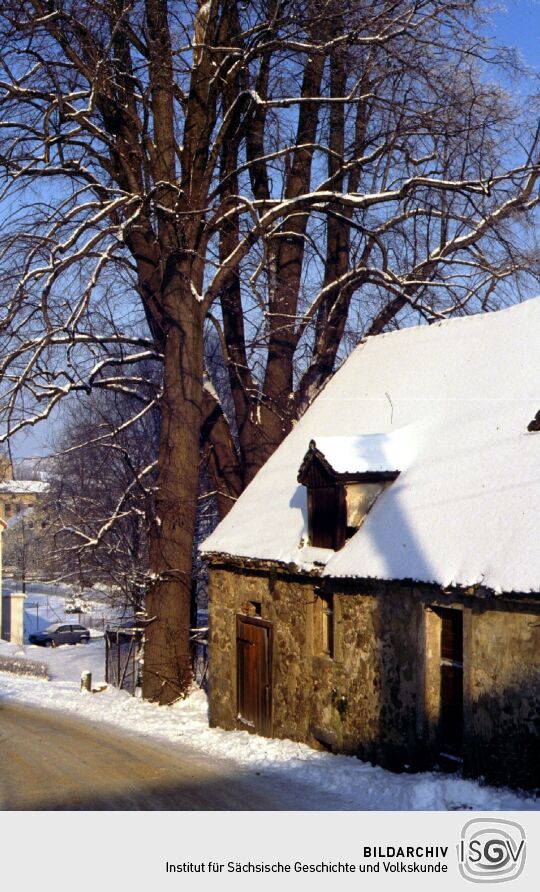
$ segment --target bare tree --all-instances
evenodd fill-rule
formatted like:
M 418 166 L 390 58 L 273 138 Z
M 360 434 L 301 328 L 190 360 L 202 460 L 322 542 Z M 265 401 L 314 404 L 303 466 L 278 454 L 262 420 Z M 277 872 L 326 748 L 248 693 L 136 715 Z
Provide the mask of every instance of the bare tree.
M 132 421 L 160 406 L 159 448 L 155 469 L 141 470 L 140 480 L 155 472 L 155 507 L 148 534 L 149 564 L 144 695 L 165 704 L 184 692 L 189 679 L 189 605 L 201 435 L 223 513 L 288 431 L 294 419 L 330 375 L 352 329 L 360 336 L 400 324 L 409 313 L 431 320 L 492 305 L 494 285 L 531 268 L 521 221 L 538 201 L 537 135 L 488 76 L 498 59 L 481 37 L 474 0 L 341 2 L 284 0 L 179 2 L 169 6 L 165 0 L 4 0 L 0 14 L 3 197 L 9 221 L 1 235 L 1 395 L 6 437 L 52 413 L 66 394 L 98 388 L 127 394 L 141 406 Z M 210 323 L 218 336 L 233 410 L 225 412 L 210 381 L 203 385 L 203 331 Z M 149 400 L 137 369 L 142 360 L 162 362 L 160 392 Z
M 159 432 L 158 409 L 141 415 L 141 406 L 126 394 L 100 389 L 71 398 L 62 415 L 62 429 L 55 439 L 55 452 L 47 461 L 48 494 L 41 507 L 48 524 L 49 555 L 45 565 L 48 575 L 58 581 L 67 581 L 82 586 L 101 584 L 109 590 L 112 603 L 133 613 L 143 609 L 148 567 L 147 530 L 153 519 L 155 470 Z M 148 378 L 147 397 L 149 404 L 156 389 L 156 370 L 142 363 L 139 372 Z
M 159 386 L 160 367 L 154 363 L 140 363 L 138 375 L 146 381 L 146 403 L 154 405 L 152 411 L 141 412 L 141 403 L 128 394 L 102 389 L 78 394 L 68 401 L 62 414 L 60 433 L 55 436 L 54 451 L 42 463 L 48 483 L 47 497 L 42 500 L 41 515 L 47 522 L 48 554 L 41 554 L 41 569 L 51 578 L 84 586 L 101 584 L 109 591 L 111 603 L 131 613 L 143 610 L 148 571 L 147 531 L 154 518 L 155 469 L 159 445 L 159 415 L 154 402 Z M 203 462 L 196 525 L 198 542 L 211 532 L 216 522 L 216 499 Z M 194 580 L 193 595 L 205 599 L 206 569 L 195 550 L 193 573 Z M 120 380 L 124 371 L 121 364 L 116 371 Z M 196 615 L 197 603 L 192 603 L 192 612 Z M 209 356 L 209 364 L 215 367 L 215 361 Z

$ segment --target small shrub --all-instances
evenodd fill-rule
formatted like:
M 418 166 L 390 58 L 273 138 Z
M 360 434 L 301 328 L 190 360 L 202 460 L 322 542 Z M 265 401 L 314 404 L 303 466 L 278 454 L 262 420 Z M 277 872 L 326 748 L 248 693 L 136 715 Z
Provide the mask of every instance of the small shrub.
M 44 662 L 13 657 L 0 656 L 0 672 L 7 672 L 18 675 L 29 676 L 47 679 L 49 678 L 49 666 Z

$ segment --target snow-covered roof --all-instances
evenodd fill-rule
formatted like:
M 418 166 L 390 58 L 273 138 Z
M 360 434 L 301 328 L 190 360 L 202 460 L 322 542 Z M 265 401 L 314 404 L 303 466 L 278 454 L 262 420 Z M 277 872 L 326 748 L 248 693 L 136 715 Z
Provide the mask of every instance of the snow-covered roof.
M 49 487 L 49 484 L 43 481 L 33 480 L 8 480 L 0 482 L 0 494 L 3 493 L 16 495 L 23 494 L 42 494 L 48 491 Z
M 528 432 L 526 427 L 540 409 L 540 297 L 503 311 L 416 327 L 368 339 L 352 353 L 202 547 L 203 552 L 295 564 L 304 570 L 323 563 L 326 576 L 416 580 L 448 586 L 481 584 L 497 592 L 540 592 L 540 432 Z M 332 452 L 332 460 L 346 466 L 355 441 L 366 442 L 368 436 L 377 435 L 373 443 L 395 442 L 399 477 L 377 500 L 360 529 L 341 550 L 314 557 L 307 545 L 306 489 L 297 482 L 298 469 L 313 438 L 324 449 L 325 438 L 348 438 L 348 450 Z

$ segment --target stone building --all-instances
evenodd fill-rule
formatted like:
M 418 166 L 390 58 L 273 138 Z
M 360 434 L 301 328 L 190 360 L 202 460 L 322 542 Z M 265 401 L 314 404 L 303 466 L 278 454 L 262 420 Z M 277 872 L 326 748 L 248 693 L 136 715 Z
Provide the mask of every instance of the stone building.
M 24 602 L 25 596 L 21 593 L 16 593 L 4 594 L 2 589 L 3 569 L 3 543 L 4 533 L 8 525 L 0 516 L 0 639 L 4 639 L 14 643 L 22 644 L 24 637 Z
M 11 464 L 4 456 L 0 455 L 0 515 L 8 521 L 18 514 L 22 514 L 26 509 L 35 507 L 48 490 L 50 486 L 42 480 L 14 480 Z
M 540 350 L 540 298 L 503 311 L 442 322 L 370 338 L 353 352 L 202 547 L 210 563 L 210 714 L 213 725 L 304 741 L 314 746 L 351 754 L 398 771 L 439 766 L 507 785 L 540 788 Z
M 0 452 L 0 517 L 4 518 L 6 525 L 4 536 L 4 566 L 7 573 L 20 579 L 24 590 L 27 573 L 39 557 L 37 546 L 39 536 L 48 525 L 48 521 L 43 509 L 50 484 L 42 480 L 30 479 L 14 479 L 13 470 L 10 460 Z M 19 609 L 15 610 L 14 603 L 10 606 L 5 602 L 3 606 L 4 621 L 0 620 L 0 635 L 10 624 L 9 617 L 13 616 L 12 628 L 19 627 Z

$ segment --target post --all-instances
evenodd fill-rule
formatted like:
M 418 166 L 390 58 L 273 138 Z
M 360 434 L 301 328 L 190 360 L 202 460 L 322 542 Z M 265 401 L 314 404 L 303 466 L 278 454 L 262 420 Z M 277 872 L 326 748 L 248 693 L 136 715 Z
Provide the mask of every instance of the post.
M 92 691 L 92 675 L 90 671 L 83 671 L 81 675 L 80 689 L 90 692 Z

